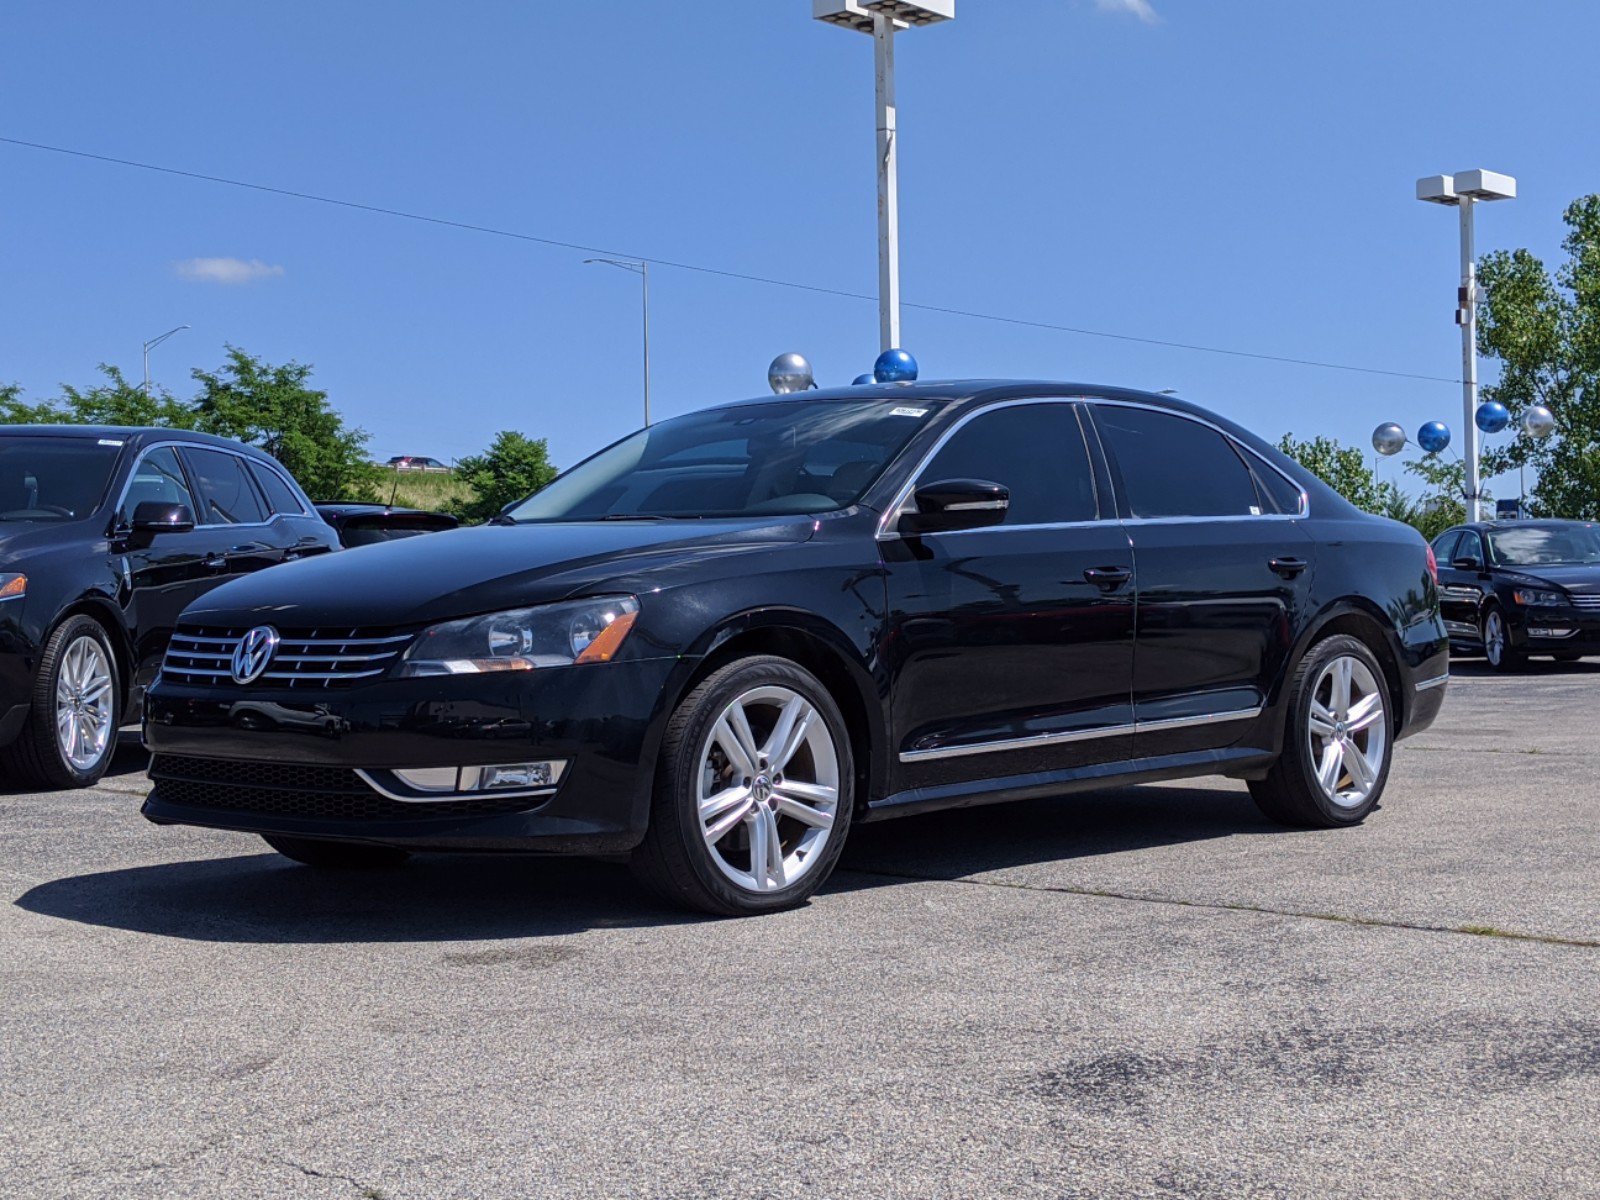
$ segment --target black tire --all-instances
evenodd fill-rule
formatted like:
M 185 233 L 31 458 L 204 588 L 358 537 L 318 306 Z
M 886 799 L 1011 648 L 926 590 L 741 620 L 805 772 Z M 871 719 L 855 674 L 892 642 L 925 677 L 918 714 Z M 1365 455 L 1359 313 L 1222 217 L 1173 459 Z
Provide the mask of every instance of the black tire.
M 762 654 L 735 661 L 713 672 L 685 697 L 668 721 L 659 757 L 646 837 L 630 856 L 630 868 L 642 885 L 672 904 L 716 915 L 745 916 L 787 909 L 803 904 L 829 876 L 843 847 L 853 810 L 854 764 L 844 718 L 833 698 L 819 680 L 792 660 Z M 793 884 L 760 893 L 738 885 L 718 867 L 701 826 L 697 798 L 701 755 L 714 727 L 738 697 L 765 687 L 780 687 L 799 694 L 821 717 L 837 763 L 838 789 L 831 829 L 816 858 Z
M 29 716 L 15 741 L 0 752 L 0 769 L 13 780 L 40 788 L 61 789 L 90 787 L 103 777 L 115 754 L 117 733 L 122 717 L 122 686 L 117 660 L 105 629 L 93 618 L 79 613 L 62 622 L 47 639 L 31 690 Z M 94 762 L 83 769 L 69 760 L 57 733 L 57 690 L 65 657 L 76 642 L 86 637 L 98 645 L 110 673 L 111 728 L 103 750 Z
M 1263 780 L 1252 780 L 1248 786 L 1258 807 L 1269 819 L 1287 826 L 1303 828 L 1336 828 L 1359 824 L 1377 805 L 1387 781 L 1392 756 L 1394 723 L 1389 685 L 1376 657 L 1363 641 L 1349 635 L 1333 635 L 1311 646 L 1296 669 L 1288 686 L 1283 746 L 1279 757 Z M 1376 682 L 1384 726 L 1382 760 L 1374 782 L 1363 802 L 1353 805 L 1337 804 L 1318 782 L 1309 736 L 1314 688 L 1331 662 L 1347 655 L 1364 662 Z
M 1512 645 L 1510 630 L 1503 613 L 1497 606 L 1491 606 L 1485 612 L 1480 623 L 1480 635 L 1486 661 L 1492 670 L 1502 673 L 1515 673 L 1525 668 L 1527 661 L 1526 650 Z M 1496 621 L 1499 625 L 1500 635 L 1497 649 L 1494 640 L 1493 626 Z
M 262 839 L 278 853 L 299 863 L 316 868 L 334 870 L 375 870 L 399 866 L 409 858 L 409 852 L 399 848 L 361 843 L 264 834 Z
M 1552 656 L 1554 660 L 1559 663 L 1570 663 L 1582 660 L 1583 655 L 1575 652 L 1564 652 L 1562 653 L 1557 653 Z

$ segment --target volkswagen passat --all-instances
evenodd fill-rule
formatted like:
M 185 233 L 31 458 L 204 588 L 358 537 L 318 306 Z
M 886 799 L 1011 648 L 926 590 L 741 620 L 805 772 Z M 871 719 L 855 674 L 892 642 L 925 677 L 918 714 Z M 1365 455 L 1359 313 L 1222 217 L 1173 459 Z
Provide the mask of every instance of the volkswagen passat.
M 257 832 L 289 858 L 325 867 L 382 866 L 420 850 L 627 853 L 644 881 L 672 900 L 715 913 L 751 913 L 798 904 L 829 876 L 853 822 L 1140 781 L 1222 773 L 1243 780 L 1269 817 L 1295 826 L 1347 826 L 1363 820 L 1383 793 L 1395 741 L 1430 724 L 1445 692 L 1447 651 L 1429 548 L 1411 528 L 1362 514 L 1255 435 L 1176 398 L 1057 383 L 868 385 L 736 404 L 665 421 L 611 445 L 488 525 L 300 563 L 222 586 L 186 611 L 146 710 L 154 787 L 144 811 L 151 820 Z

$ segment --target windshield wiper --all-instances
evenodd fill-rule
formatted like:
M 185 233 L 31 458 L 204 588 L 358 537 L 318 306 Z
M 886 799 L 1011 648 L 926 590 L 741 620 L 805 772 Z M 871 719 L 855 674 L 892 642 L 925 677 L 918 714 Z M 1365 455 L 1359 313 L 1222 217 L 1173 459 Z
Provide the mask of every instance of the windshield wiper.
M 675 519 L 661 514 L 642 514 L 610 513 L 594 518 L 600 521 L 622 521 L 627 520 L 650 521 L 663 521 Z

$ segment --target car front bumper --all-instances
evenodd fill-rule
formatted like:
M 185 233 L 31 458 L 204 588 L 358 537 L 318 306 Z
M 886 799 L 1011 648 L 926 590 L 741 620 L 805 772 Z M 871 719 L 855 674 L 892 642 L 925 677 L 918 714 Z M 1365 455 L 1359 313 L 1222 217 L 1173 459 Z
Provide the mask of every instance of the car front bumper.
M 1569 608 L 1536 608 L 1525 610 L 1511 622 L 1513 642 L 1530 653 L 1600 655 L 1600 613 Z
M 183 686 L 159 679 L 146 698 L 144 736 L 151 752 L 154 785 L 142 811 L 153 822 L 296 836 L 359 840 L 421 849 L 530 850 L 569 853 L 613 853 L 630 849 L 644 834 L 662 715 L 676 675 L 688 671 L 686 659 L 656 659 L 525 673 L 396 679 L 345 689 L 282 689 Z M 556 787 L 516 797 L 487 791 L 460 798 L 401 799 L 386 795 L 356 772 L 382 773 L 395 768 L 476 766 L 556 759 L 565 764 Z

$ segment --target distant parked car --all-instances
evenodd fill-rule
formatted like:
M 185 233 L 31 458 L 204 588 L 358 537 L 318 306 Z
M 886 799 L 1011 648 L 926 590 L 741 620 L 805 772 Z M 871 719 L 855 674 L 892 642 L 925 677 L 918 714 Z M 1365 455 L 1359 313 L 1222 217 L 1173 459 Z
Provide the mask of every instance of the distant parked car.
M 1600 524 L 1566 520 L 1530 520 L 1511 523 L 1476 523 L 1451 528 L 1433 541 L 1439 568 L 1441 608 L 1453 651 L 1483 654 L 1495 670 L 1512 671 L 1524 665 L 1529 655 L 1551 655 L 1562 662 L 1600 653 Z
M 291 559 L 326 553 L 339 542 L 283 466 L 257 450 L 209 435 L 157 428 L 0 425 L 0 767 L 11 779 L 51 787 L 81 787 L 97 782 L 110 762 L 118 726 L 138 718 L 145 689 L 159 668 L 179 613 L 190 601 L 222 582 Z M 228 676 L 228 658 L 207 642 L 174 657 L 202 676 Z
M 319 514 L 337 532 L 341 545 L 350 548 L 456 528 L 460 522 L 451 514 L 375 504 L 349 503 L 320 503 L 316 506 Z
M 449 472 L 451 468 L 435 458 L 416 456 L 396 456 L 388 460 L 387 466 L 393 469 L 403 471 Z

